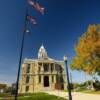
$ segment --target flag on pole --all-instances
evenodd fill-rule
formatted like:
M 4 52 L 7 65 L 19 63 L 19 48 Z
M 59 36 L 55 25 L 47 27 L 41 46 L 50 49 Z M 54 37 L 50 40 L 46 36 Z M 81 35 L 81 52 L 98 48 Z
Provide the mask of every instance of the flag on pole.
M 34 1 L 30 0 L 28 0 L 29 6 L 30 4 L 33 8 L 35 5 Z
M 28 0 L 29 5 L 30 5 L 42 14 L 44 14 L 44 12 L 45 8 L 41 6 L 38 2 L 35 3 L 34 1 L 30 0 Z
M 40 4 L 36 2 L 36 6 L 37 12 L 38 10 L 41 14 L 45 14 L 44 13 L 45 8 L 40 5 L 38 5 Z
M 37 24 L 36 19 L 31 16 L 27 15 L 27 20 L 33 24 L 34 25 L 36 25 Z

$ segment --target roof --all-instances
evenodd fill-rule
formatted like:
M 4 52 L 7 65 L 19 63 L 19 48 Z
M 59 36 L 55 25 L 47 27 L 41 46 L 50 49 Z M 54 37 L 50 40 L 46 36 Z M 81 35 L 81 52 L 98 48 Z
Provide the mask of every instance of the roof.
M 43 45 L 41 45 L 41 46 L 38 53 L 38 58 L 36 59 L 30 59 L 26 58 L 24 59 L 24 63 L 28 63 L 31 62 L 29 63 L 39 62 L 43 61 L 44 62 L 48 62 L 46 61 L 51 62 L 60 62 L 58 63 L 62 62 L 61 63 L 65 61 L 59 61 L 52 58 L 48 57 L 47 52 Z

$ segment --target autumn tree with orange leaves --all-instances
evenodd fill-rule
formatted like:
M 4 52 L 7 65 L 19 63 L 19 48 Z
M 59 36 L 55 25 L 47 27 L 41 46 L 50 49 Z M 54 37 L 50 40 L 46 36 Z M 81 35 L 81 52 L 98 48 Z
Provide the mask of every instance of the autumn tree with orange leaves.
M 78 70 L 83 71 L 91 75 L 91 74 L 95 73 L 93 74 L 97 74 L 100 75 L 100 25 L 89 25 L 89 26 L 86 32 L 79 38 L 78 42 L 75 47 L 75 50 L 76 54 L 73 58 L 72 60 L 71 67 L 73 70 Z

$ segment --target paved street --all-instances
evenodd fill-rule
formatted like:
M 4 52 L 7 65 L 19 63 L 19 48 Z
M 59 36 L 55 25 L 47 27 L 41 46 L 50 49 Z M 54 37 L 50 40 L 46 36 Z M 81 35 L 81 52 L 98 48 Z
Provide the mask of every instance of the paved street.
M 100 100 L 100 95 L 96 94 L 88 94 L 84 93 L 74 92 L 73 94 L 72 92 L 73 100 Z M 46 93 L 51 94 L 62 97 L 67 98 L 68 98 L 68 94 L 66 92 L 56 91 L 46 91 Z

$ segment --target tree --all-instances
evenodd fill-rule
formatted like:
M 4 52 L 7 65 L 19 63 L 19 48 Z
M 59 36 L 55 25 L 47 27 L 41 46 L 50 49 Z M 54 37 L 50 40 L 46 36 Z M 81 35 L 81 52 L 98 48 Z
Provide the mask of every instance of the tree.
M 74 70 L 78 70 L 83 71 L 91 75 L 91 74 L 95 73 L 93 74 L 97 74 L 100 75 L 100 25 L 89 25 L 88 29 L 87 30 L 79 39 L 75 47 L 75 50 L 76 54 L 73 58 L 71 64 L 71 68 Z
M 8 86 L 6 84 L 0 84 L 0 89 L 4 89 Z
M 96 91 L 100 90 L 100 83 L 97 79 L 93 84 L 93 86 Z

